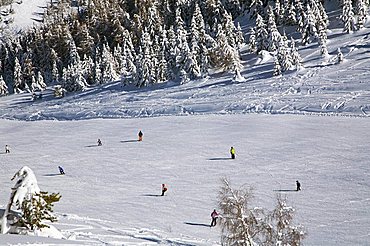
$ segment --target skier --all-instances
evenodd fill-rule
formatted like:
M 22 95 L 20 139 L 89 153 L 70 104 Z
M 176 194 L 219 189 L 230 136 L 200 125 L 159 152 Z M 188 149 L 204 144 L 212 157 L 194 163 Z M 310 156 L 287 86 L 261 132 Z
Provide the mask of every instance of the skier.
M 58 166 L 59 171 L 61 175 L 64 175 L 65 173 L 62 167 L 60 166 Z
M 143 134 L 141 130 L 140 130 L 138 134 L 139 139 L 138 140 L 138 141 L 142 141 Z
M 301 185 L 299 181 L 297 179 L 296 184 L 296 191 L 300 191 L 301 189 Z
M 234 147 L 231 147 L 230 149 L 231 159 L 235 159 L 235 151 Z
M 102 143 L 100 139 L 97 140 L 98 146 L 102 146 Z
M 8 145 L 5 145 L 5 153 L 10 153 L 10 149 Z
M 164 196 L 165 192 L 168 190 L 165 184 L 162 184 L 162 192 L 161 196 Z
M 216 226 L 217 220 L 217 219 L 219 216 L 219 215 L 216 211 L 216 210 L 215 208 L 211 214 L 211 217 L 212 219 L 210 227 Z

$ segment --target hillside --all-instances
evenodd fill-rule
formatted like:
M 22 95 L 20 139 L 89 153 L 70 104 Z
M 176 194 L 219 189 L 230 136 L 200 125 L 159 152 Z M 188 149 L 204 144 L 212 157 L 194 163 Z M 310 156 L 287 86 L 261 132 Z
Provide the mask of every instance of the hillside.
M 41 189 L 51 192 L 61 192 L 62 198 L 54 209 L 59 221 L 53 225 L 66 237 L 61 239 L 13 235 L 0 235 L 0 245 L 191 245 L 202 246 L 221 245 L 221 227 L 209 228 L 210 214 L 217 205 L 217 194 L 220 188 L 220 178 L 227 177 L 236 188 L 245 184 L 255 187 L 253 206 L 272 208 L 279 193 L 296 209 L 295 223 L 304 226 L 308 234 L 303 245 L 367 245 L 370 241 L 368 229 L 370 225 L 369 203 L 370 171 L 369 167 L 370 111 L 370 22 L 365 23 L 364 29 L 344 35 L 337 8 L 329 12 L 330 22 L 327 45 L 328 55 L 322 58 L 317 42 L 298 47 L 303 66 L 298 70 L 288 70 L 280 76 L 273 76 L 274 60 L 271 52 L 263 52 L 259 55 L 251 54 L 246 45 L 241 48 L 242 77 L 234 77 L 234 73 L 213 69 L 207 77 L 182 83 L 177 79 L 140 88 L 133 85 L 125 85 L 119 80 L 100 85 L 88 86 L 81 91 L 67 92 L 64 98 L 56 98 L 53 93 L 55 83 L 49 85 L 35 101 L 30 92 L 0 96 L 0 129 L 2 136 L 0 147 L 9 144 L 12 153 L 6 154 L 0 150 L 0 161 L 2 168 L 0 175 L 0 215 L 6 206 L 13 183 L 10 179 L 22 166 L 27 165 L 35 172 Z M 245 36 L 249 35 L 251 23 L 241 16 L 241 27 Z M 41 2 L 24 0 L 22 7 L 40 9 Z M 167 183 L 169 190 L 165 197 L 158 197 L 162 183 Z M 236 148 L 236 160 L 228 160 L 230 145 Z M 302 192 L 293 192 L 296 179 L 302 183 Z M 144 142 L 136 142 L 137 131 L 144 131 Z M 64 166 L 66 176 L 58 175 L 58 165 Z M 337 63 L 338 47 L 345 59 Z M 103 147 L 95 145 L 98 138 L 102 139 Z M 293 36 L 299 36 L 294 30 L 286 30 Z
M 244 68 L 241 73 L 245 77 L 245 81 L 240 82 L 233 80 L 233 74 L 214 71 L 209 78 L 191 81 L 182 85 L 172 82 L 147 87 L 138 89 L 130 86 L 124 86 L 119 82 L 112 82 L 101 86 L 88 88 L 83 92 L 69 93 L 65 98 L 55 99 L 52 93 L 52 88 L 47 89 L 44 93 L 43 99 L 34 101 L 31 94 L 27 93 L 12 95 L 0 98 L 0 114 L 2 118 L 26 120 L 37 120 L 48 119 L 69 120 L 95 118 L 119 118 L 169 115 L 246 113 L 301 114 L 318 114 L 360 116 L 367 117 L 370 106 L 370 84 L 368 80 L 370 72 L 368 51 L 370 39 L 369 33 L 370 29 L 366 28 L 353 34 L 342 35 L 342 30 L 338 28 L 333 30 L 328 36 L 329 40 L 328 48 L 329 56 L 325 61 L 320 55 L 316 43 L 299 48 L 303 61 L 303 68 L 299 71 L 287 73 L 279 77 L 272 76 L 273 62 L 269 55 L 255 57 L 244 50 L 242 56 Z M 341 48 L 344 58 L 342 63 L 336 64 L 337 48 Z

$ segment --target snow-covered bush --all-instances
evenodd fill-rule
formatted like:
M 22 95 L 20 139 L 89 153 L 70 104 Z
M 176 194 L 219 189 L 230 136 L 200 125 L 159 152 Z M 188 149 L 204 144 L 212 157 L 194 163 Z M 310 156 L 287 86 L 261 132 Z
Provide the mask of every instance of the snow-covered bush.
M 24 227 L 32 231 L 36 229 L 47 228 L 51 227 L 43 222 L 45 221 L 56 222 L 57 218 L 52 214 L 53 203 L 59 201 L 61 197 L 59 193 L 55 193 L 49 194 L 46 192 L 42 192 L 31 195 L 30 199 L 24 199 L 21 205 L 17 204 L 20 208 L 22 212 L 22 216 L 15 224 L 20 227 Z
M 52 213 L 53 203 L 59 201 L 61 195 L 54 193 L 50 194 L 40 191 L 36 178 L 32 170 L 28 167 L 24 166 L 17 172 L 15 174 L 11 180 L 15 180 L 16 182 L 12 190 L 8 204 L 2 217 L 0 220 L 0 233 L 3 234 L 9 233 L 22 234 L 31 234 L 33 233 L 38 235 L 42 228 L 47 228 L 51 227 L 43 222 L 46 221 L 55 222 L 56 218 Z M 61 237 L 60 235 L 55 237 Z
M 294 226 L 292 222 L 294 215 L 294 209 L 286 205 L 286 199 L 277 196 L 277 204 L 274 210 L 270 212 L 258 207 L 252 207 L 251 203 L 253 196 L 253 189 L 249 187 L 243 187 L 239 189 L 235 189 L 231 188 L 229 181 L 224 178 L 219 193 L 219 205 L 222 218 L 221 221 L 222 234 L 221 239 L 223 245 L 242 245 L 246 246 L 259 245 L 300 245 L 305 235 L 302 226 Z

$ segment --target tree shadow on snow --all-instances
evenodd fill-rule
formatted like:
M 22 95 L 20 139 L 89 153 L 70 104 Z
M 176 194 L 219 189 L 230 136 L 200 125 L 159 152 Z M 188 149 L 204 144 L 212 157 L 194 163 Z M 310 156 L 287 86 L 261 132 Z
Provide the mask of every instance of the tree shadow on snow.
M 159 197 L 162 195 L 154 194 L 144 194 L 141 196 L 154 197 Z
M 219 158 L 213 158 L 207 159 L 212 161 L 219 160 L 233 160 L 231 158 L 221 157 Z
M 124 141 L 119 141 L 122 143 L 127 143 L 134 142 L 138 142 L 138 140 L 126 140 Z
M 185 222 L 183 223 L 185 224 L 195 226 L 211 227 L 210 226 L 209 224 L 199 223 Z
M 278 190 L 274 190 L 272 191 L 279 192 L 295 192 L 298 190 L 290 189 L 280 189 Z

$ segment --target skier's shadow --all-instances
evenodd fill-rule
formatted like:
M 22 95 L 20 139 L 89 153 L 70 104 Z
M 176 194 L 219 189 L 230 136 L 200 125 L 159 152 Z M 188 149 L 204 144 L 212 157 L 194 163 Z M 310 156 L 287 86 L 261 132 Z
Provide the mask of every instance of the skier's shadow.
M 184 223 L 184 224 L 189 225 L 195 226 L 210 227 L 210 225 L 209 224 L 199 223 L 185 222 Z
M 211 158 L 207 160 L 209 160 L 213 161 L 220 160 L 231 160 L 231 158 L 219 157 L 221 158 Z
M 125 141 L 120 141 L 121 143 L 125 143 L 138 142 L 138 140 L 123 140 Z
M 298 190 L 290 189 L 280 189 L 278 190 L 274 190 L 272 191 L 279 192 L 295 192 Z
M 84 146 L 87 147 L 98 147 L 100 145 L 86 145 L 88 146 Z
M 57 176 L 61 176 L 63 175 L 59 173 L 56 173 L 52 174 L 46 174 L 42 176 L 49 177 Z
M 152 197 L 159 197 L 162 195 L 154 194 L 144 194 L 141 196 Z

